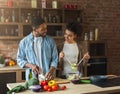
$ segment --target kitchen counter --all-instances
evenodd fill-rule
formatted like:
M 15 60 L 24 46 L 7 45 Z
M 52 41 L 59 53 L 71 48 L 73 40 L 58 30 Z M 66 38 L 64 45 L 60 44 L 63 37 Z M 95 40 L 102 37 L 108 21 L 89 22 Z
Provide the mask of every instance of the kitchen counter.
M 9 72 L 19 70 L 23 70 L 25 69 L 21 68 L 17 65 L 13 66 L 6 66 L 2 68 L 0 68 L 0 73 Z
M 16 82 L 22 82 L 26 80 L 22 78 L 25 78 L 23 77 L 25 72 L 25 69 L 21 68 L 17 65 L 14 66 L 6 66 L 2 68 L 0 68 L 0 74 L 2 77 L 2 74 L 6 74 L 15 73 L 16 77 Z
M 38 93 L 45 94 L 53 94 L 53 93 L 54 92 L 54 94 L 62 94 L 62 93 L 67 94 L 104 94 L 115 93 L 120 92 L 120 86 L 109 87 L 105 88 L 99 87 L 95 85 L 89 84 L 77 84 L 68 83 L 64 84 L 59 84 L 62 85 L 66 85 L 67 89 L 66 90 L 62 90 L 56 91 L 50 92 L 45 91 L 43 92 L 39 92 L 35 93 L 37 92 L 32 92 L 31 90 L 27 90 L 23 92 L 17 93 L 18 94 L 40 94 Z M 8 83 L 7 86 L 9 90 L 10 88 L 10 90 L 16 86 L 19 85 L 24 85 L 24 82 L 20 83 Z

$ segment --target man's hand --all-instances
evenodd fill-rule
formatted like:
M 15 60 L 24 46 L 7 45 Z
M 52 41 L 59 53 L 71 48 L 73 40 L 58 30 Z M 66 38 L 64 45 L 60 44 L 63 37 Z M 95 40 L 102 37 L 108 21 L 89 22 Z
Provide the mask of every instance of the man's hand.
M 48 80 L 54 79 L 55 75 L 55 72 L 56 68 L 52 66 L 51 66 L 49 71 L 45 76 L 47 79 Z
M 27 63 L 26 62 L 25 67 L 28 67 L 32 69 L 32 70 L 35 74 L 36 75 L 37 75 L 41 72 L 43 71 L 41 70 L 40 69 L 37 65 L 29 63 Z

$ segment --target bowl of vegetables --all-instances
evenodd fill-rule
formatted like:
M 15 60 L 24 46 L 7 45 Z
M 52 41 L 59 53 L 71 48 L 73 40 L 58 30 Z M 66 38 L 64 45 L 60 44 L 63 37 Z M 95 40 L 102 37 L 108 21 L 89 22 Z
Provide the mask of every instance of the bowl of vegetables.
M 71 81 L 69 82 L 72 82 L 74 84 L 79 84 L 80 83 L 80 79 L 78 74 L 76 73 L 70 73 L 67 75 L 67 79 Z

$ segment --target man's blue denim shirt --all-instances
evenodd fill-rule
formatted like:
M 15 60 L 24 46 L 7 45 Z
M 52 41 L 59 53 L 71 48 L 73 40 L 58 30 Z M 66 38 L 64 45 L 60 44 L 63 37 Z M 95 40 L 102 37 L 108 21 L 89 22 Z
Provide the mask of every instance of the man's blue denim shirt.
M 36 55 L 35 56 L 34 45 L 34 38 L 31 32 L 30 34 L 21 40 L 19 44 L 17 56 L 17 62 L 19 66 L 23 68 L 26 63 L 30 63 L 35 64 L 39 66 Z M 54 66 L 56 69 L 58 62 L 58 54 L 55 42 L 53 39 L 46 35 L 47 36 L 43 37 L 43 40 L 41 46 L 41 54 L 43 66 L 43 72 L 46 73 L 49 71 L 50 66 Z M 28 80 L 28 77 L 30 70 L 29 68 L 26 68 L 26 80 Z

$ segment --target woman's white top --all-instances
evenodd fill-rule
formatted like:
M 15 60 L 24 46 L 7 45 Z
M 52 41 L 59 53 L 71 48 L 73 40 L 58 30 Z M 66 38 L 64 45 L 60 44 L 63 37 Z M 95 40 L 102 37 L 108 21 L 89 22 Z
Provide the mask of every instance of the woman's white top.
M 76 71 L 71 69 L 71 67 L 70 63 L 73 64 L 78 62 L 78 56 L 79 52 L 78 47 L 76 43 L 72 44 L 70 44 L 66 43 L 66 45 L 65 43 L 63 48 L 64 56 L 63 60 L 64 66 L 64 70 L 62 74 L 65 75 L 69 74 L 70 73 L 79 73 L 76 69 Z

